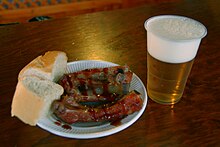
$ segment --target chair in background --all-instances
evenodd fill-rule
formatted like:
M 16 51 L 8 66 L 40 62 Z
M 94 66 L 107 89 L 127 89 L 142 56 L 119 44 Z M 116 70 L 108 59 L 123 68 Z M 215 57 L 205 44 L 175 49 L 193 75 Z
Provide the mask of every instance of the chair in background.
M 27 22 L 31 19 L 38 16 L 46 16 L 54 18 L 57 18 L 67 16 L 73 16 L 81 14 L 90 13 L 100 11 L 106 11 L 124 8 L 132 7 L 140 5 L 154 2 L 159 3 L 157 2 L 176 1 L 174 0 L 0 0 L 0 24 L 7 23 L 22 23 Z

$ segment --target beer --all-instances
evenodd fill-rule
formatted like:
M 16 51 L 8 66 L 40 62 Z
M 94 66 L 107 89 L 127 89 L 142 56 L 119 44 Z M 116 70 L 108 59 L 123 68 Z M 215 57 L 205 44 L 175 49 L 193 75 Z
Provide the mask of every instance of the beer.
M 202 38 L 208 33 L 204 25 L 197 21 L 187 17 L 171 15 L 163 15 L 150 18 L 145 23 L 145 28 L 147 31 L 147 89 L 149 97 L 156 102 L 164 104 L 174 104 L 180 100 L 183 94 L 186 82 L 189 75 L 196 55 Z
M 154 58 L 148 53 L 147 56 L 148 60 L 147 64 L 148 68 L 147 83 L 148 81 L 147 88 L 148 94 L 150 98 L 159 103 L 169 104 L 173 104 L 179 101 L 182 96 L 187 79 L 192 67 L 193 63 L 194 60 L 189 61 L 184 63 L 178 63 L 172 64 L 174 63 L 168 63 L 160 61 Z

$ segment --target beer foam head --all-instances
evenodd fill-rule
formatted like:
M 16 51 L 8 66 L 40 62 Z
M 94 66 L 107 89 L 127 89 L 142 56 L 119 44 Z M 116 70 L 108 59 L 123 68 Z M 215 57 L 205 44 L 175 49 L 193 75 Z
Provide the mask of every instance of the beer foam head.
M 196 55 L 202 38 L 206 35 L 207 31 L 204 25 L 197 21 L 187 17 L 171 15 L 162 15 L 160 16 L 156 16 L 146 20 L 145 24 L 145 28 L 147 32 L 148 51 L 150 55 L 159 60 L 170 63 L 180 63 L 189 61 L 193 59 Z

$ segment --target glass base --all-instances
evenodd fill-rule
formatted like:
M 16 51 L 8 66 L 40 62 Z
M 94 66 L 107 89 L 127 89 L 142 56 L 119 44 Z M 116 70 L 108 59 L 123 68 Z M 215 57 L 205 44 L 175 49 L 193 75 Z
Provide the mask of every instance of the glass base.
M 179 94 L 167 94 L 161 93 L 150 91 L 148 89 L 148 96 L 155 102 L 161 104 L 171 105 L 175 104 L 181 100 L 182 94 L 183 93 Z

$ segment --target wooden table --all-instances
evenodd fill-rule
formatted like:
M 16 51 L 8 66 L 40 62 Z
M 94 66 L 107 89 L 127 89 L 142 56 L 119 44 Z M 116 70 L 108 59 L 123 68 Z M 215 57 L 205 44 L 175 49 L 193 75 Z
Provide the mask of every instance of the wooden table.
M 147 5 L 131 9 L 97 13 L 68 18 L 59 19 L 41 22 L 37 22 L 0 27 L 0 47 L 1 53 L 0 64 L 0 124 L 0 146 L 67 146 L 165 146 L 220 146 L 220 52 L 220 1 L 208 0 L 200 0 L 188 1 L 186 0 L 169 3 Z M 147 81 L 146 34 L 143 24 L 146 19 L 152 16 L 162 14 L 174 14 L 187 16 L 200 21 L 208 28 L 208 35 L 203 39 L 185 90 L 182 100 L 178 103 L 172 106 L 158 104 L 149 99 L 147 107 L 144 113 L 138 121 L 128 128 L 116 134 L 101 138 L 93 139 L 70 139 L 57 136 L 50 133 L 38 127 L 32 127 L 23 123 L 18 119 L 10 116 L 11 104 L 17 81 L 17 76 L 19 72 L 23 67 L 37 56 L 49 50 L 60 50 L 65 51 L 68 55 L 68 61 L 84 60 L 85 59 L 103 60 L 121 64 L 128 64 L 135 73 L 139 76 L 146 86 Z

